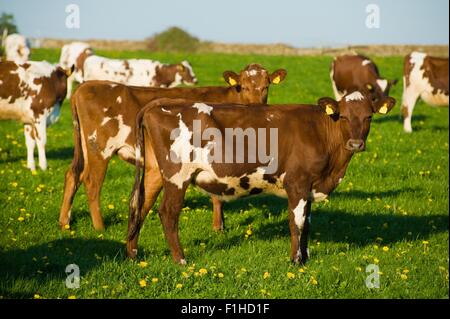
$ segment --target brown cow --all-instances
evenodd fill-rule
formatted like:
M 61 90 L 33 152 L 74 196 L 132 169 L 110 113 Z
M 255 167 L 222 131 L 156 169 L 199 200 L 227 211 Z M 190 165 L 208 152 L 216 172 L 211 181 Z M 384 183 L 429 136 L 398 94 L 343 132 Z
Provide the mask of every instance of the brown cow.
M 387 80 L 380 77 L 378 68 L 374 62 L 365 56 L 355 54 L 351 55 L 336 56 L 331 65 L 330 72 L 330 76 L 334 93 L 337 100 L 339 101 L 347 92 L 351 92 L 357 90 L 369 90 L 372 94 L 374 99 L 380 99 L 383 97 L 388 96 L 391 87 L 397 83 L 397 80 Z
M 411 120 L 414 107 L 419 97 L 427 103 L 434 106 L 449 106 L 449 58 L 442 58 L 432 57 L 424 53 L 418 52 L 413 52 L 405 57 L 404 64 L 403 92 L 402 105 L 402 114 L 404 121 L 404 131 L 410 133 L 412 132 Z
M 66 95 L 66 81 L 72 70 L 65 70 L 58 66 L 53 65 L 45 61 L 31 61 L 21 64 L 17 64 L 11 61 L 2 61 L 0 64 L 0 120 L 17 120 L 24 123 L 24 131 L 27 150 L 27 167 L 33 171 L 35 170 L 34 149 L 37 143 L 40 168 L 44 170 L 47 168 L 47 163 L 45 151 L 46 139 L 47 139 L 46 128 L 58 120 L 60 113 L 60 108 Z
M 163 186 L 164 192 L 159 212 L 160 220 L 174 260 L 185 265 L 185 257 L 178 238 L 178 221 L 186 189 L 191 183 L 214 195 L 226 200 L 265 192 L 288 197 L 289 223 L 291 238 L 291 259 L 295 262 L 305 262 L 308 257 L 307 246 L 308 220 L 312 201 L 326 198 L 340 182 L 354 153 L 365 150 L 365 141 L 368 134 L 373 113 L 387 114 L 395 104 L 394 98 L 386 97 L 374 103 L 369 92 L 363 93 L 355 91 L 338 102 L 330 98 L 321 98 L 317 105 L 272 105 L 255 108 L 244 105 L 217 105 L 166 99 L 153 101 L 137 115 L 138 153 L 144 152 L 144 179 L 140 181 L 140 161 L 136 162 L 136 181 L 130 201 L 130 209 L 127 248 L 127 255 L 132 258 L 136 257 L 138 235 L 144 220 L 149 199 L 153 203 Z M 236 151 L 234 147 L 234 138 L 236 138 Z
M 270 74 L 258 64 L 250 64 L 239 75 L 231 71 L 224 72 L 224 77 L 231 86 L 227 87 L 169 88 L 148 88 L 128 86 L 106 81 L 89 81 L 82 84 L 76 91 L 71 99 L 74 129 L 74 158 L 71 166 L 66 173 L 63 200 L 61 208 L 59 221 L 62 228 L 69 228 L 70 212 L 74 196 L 81 182 L 85 184 L 88 197 L 90 211 L 95 229 L 100 230 L 104 228 L 103 221 L 100 210 L 100 194 L 108 164 L 113 155 L 117 153 L 120 158 L 133 164 L 135 160 L 135 136 L 133 128 L 138 111 L 149 102 L 157 98 L 165 97 L 172 98 L 185 98 L 207 102 L 254 103 L 267 103 L 268 88 L 271 83 L 278 83 L 284 79 L 287 71 L 280 69 Z M 214 208 L 214 230 L 222 229 L 223 223 L 222 206 L 218 200 L 213 198 Z

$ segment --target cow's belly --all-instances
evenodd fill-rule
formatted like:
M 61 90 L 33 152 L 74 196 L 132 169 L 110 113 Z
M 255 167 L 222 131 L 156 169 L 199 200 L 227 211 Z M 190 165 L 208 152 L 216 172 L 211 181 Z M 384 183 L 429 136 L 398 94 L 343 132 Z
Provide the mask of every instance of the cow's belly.
M 421 95 L 422 100 L 428 104 L 435 106 L 448 106 L 449 104 L 449 95 L 446 95 L 442 93 L 434 94 L 430 92 L 423 92 Z
M 255 173 L 240 176 L 240 177 L 233 176 L 227 177 L 218 177 L 214 172 L 208 171 L 203 171 L 198 174 L 194 180 L 194 184 L 207 193 L 218 197 L 222 200 L 227 201 L 243 197 L 260 194 L 262 193 L 271 194 L 281 197 L 287 197 L 286 191 L 284 190 L 283 185 L 284 174 L 278 177 L 273 177 L 265 180 L 263 170 L 258 169 Z
M 32 99 L 30 97 L 26 99 L 21 97 L 15 99 L 14 103 L 9 103 L 10 99 L 0 99 L 0 120 L 15 120 L 30 124 L 33 123 L 33 113 L 31 109 L 31 103 Z

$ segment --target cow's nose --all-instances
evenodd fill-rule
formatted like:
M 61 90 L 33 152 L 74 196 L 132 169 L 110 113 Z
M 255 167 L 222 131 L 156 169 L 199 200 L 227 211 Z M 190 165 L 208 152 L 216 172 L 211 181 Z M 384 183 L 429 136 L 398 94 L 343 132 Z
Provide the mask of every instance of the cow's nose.
M 349 139 L 346 144 L 346 148 L 351 151 L 356 152 L 364 151 L 365 149 L 365 144 L 363 140 L 359 139 Z

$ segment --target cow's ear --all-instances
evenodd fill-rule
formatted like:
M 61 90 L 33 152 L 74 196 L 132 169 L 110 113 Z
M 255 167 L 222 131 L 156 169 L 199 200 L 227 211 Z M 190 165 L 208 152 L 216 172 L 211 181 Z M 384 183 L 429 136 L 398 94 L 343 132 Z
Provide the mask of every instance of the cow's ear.
M 374 111 L 374 113 L 385 114 L 386 114 L 392 110 L 396 103 L 396 101 L 394 98 L 390 97 L 386 97 L 374 103 L 373 107 Z
M 184 71 L 184 65 L 180 64 L 177 64 L 177 71 L 182 72 Z
M 67 77 L 70 77 L 74 71 L 75 69 L 75 65 L 73 64 L 70 68 L 65 70 L 65 73 Z
M 275 71 L 270 75 L 270 83 L 275 84 L 277 84 L 283 81 L 287 74 L 287 71 L 284 69 L 279 69 Z
M 231 71 L 225 71 L 223 74 L 223 76 L 225 80 L 230 86 L 234 86 L 238 84 L 239 84 L 239 77 L 235 72 Z
M 332 116 L 339 113 L 338 102 L 335 100 L 329 97 L 322 97 L 324 98 L 320 98 L 317 103 L 324 113 L 325 113 L 330 116 Z
M 388 83 L 389 87 L 393 87 L 394 86 L 398 83 L 398 79 L 394 79 L 392 80 L 388 80 Z

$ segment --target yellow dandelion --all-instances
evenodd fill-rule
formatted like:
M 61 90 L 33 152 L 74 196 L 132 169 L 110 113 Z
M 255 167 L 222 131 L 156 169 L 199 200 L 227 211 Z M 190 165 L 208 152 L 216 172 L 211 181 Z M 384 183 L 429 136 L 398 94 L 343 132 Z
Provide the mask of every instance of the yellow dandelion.
M 317 285 L 318 284 L 317 280 L 313 277 L 310 278 L 310 283 L 313 285 Z
M 199 273 L 200 275 L 204 275 L 208 273 L 207 269 L 203 268 L 201 268 L 200 270 L 199 268 Z
M 148 263 L 144 261 L 140 261 L 142 262 L 139 262 L 139 266 L 142 268 L 143 268 L 147 267 Z
M 400 276 L 402 280 L 407 280 L 408 276 L 405 274 L 401 274 Z
M 176 283 L 176 288 L 179 289 L 180 289 L 184 286 L 180 283 L 178 283 L 177 285 Z
M 375 257 L 373 260 L 374 263 L 377 264 L 379 263 L 379 259 Z
M 182 272 L 182 276 L 185 278 L 188 278 L 189 276 L 189 274 L 185 272 Z
M 69 228 L 70 230 L 70 225 L 68 224 L 67 223 L 64 227 L 64 229 L 68 230 Z
M 423 246 L 424 245 L 428 245 L 429 243 L 429 241 L 424 241 L 426 240 L 422 241 Z
M 405 268 L 402 272 L 405 274 L 409 273 L 409 270 Z
M 112 204 L 108 204 L 107 208 L 108 206 L 108 209 L 113 210 L 114 209 L 114 205 Z
M 362 272 L 362 268 L 360 267 L 356 267 L 355 269 L 357 270 L 355 271 Z
M 378 250 L 379 246 L 378 248 L 378 245 L 373 245 L 373 248 L 376 250 Z
M 298 271 L 301 273 L 304 273 L 305 272 L 304 268 L 300 268 Z
M 295 274 L 291 272 L 288 272 L 287 275 L 288 279 L 294 279 L 295 278 Z
M 34 299 L 39 299 L 42 297 L 38 294 L 34 294 Z
M 153 278 L 152 279 L 152 283 L 156 283 L 160 280 L 159 279 L 155 277 Z
M 247 229 L 246 234 L 246 235 L 251 236 L 252 234 L 252 230 L 251 229 Z
M 68 296 L 68 299 L 76 299 L 76 296 L 75 295 L 72 295 Z
M 76 232 L 73 230 L 70 232 L 71 237 L 72 236 L 74 236 Z
M 24 217 L 21 216 L 16 219 L 20 222 L 24 221 Z
M 270 277 L 270 273 L 268 272 L 264 272 L 263 277 L 263 279 L 266 279 Z
M 385 252 L 389 251 L 389 247 L 387 246 L 385 246 L 381 249 Z
M 142 288 L 147 286 L 147 283 L 145 279 L 143 279 L 139 281 L 140 288 L 141 286 Z
M 220 272 L 221 273 L 219 273 L 216 275 L 220 278 L 223 278 L 224 276 L 224 274 Z

